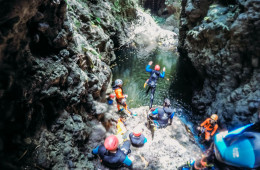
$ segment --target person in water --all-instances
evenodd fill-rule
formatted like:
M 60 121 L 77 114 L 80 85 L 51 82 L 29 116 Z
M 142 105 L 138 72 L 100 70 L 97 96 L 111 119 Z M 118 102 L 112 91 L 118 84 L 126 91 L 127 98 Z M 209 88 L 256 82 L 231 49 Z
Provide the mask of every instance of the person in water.
M 160 67 L 159 65 L 155 65 L 154 70 L 153 70 L 150 68 L 153 62 L 151 60 L 146 67 L 146 72 L 149 72 L 150 74 L 150 78 L 146 81 L 148 82 L 146 82 L 149 87 L 148 88 L 146 92 L 147 95 L 151 89 L 151 93 L 150 102 L 149 108 L 152 108 L 153 101 L 154 99 L 154 94 L 156 89 L 157 83 L 157 79 L 158 81 L 159 77 L 164 78 L 165 76 L 165 68 L 164 66 L 163 71 L 164 72 L 160 73 Z
M 116 97 L 117 107 L 119 112 L 123 110 L 121 108 L 120 110 L 120 105 L 122 105 L 128 114 L 129 113 L 131 115 L 133 115 L 131 111 L 129 109 L 126 103 L 126 99 L 128 96 L 123 93 L 122 84 L 123 86 L 123 81 L 120 79 L 116 79 L 114 84 L 113 89 L 115 91 Z

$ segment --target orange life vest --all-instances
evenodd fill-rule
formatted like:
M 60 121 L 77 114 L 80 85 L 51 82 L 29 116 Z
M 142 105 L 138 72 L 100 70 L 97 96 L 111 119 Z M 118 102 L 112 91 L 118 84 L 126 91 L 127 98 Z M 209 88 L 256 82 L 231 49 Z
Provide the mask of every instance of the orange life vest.
M 125 98 L 123 94 L 123 92 L 122 88 L 119 88 L 115 89 L 116 98 L 119 99 Z
M 201 125 L 202 126 L 208 131 L 212 131 L 211 134 L 212 137 L 218 128 L 218 125 L 216 123 L 212 124 L 211 122 L 211 118 L 207 118 Z

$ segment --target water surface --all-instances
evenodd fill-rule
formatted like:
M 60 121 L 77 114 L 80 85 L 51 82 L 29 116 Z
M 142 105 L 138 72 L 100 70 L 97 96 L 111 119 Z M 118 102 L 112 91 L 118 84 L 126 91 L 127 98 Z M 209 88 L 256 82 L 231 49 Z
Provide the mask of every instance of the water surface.
M 124 83 L 123 86 L 124 93 L 128 95 L 127 103 L 130 108 L 142 106 L 149 105 L 150 99 L 150 92 L 147 96 L 145 93 L 148 87 L 144 88 L 144 84 L 146 80 L 150 77 L 150 73 L 146 72 L 145 69 L 149 61 L 153 61 L 151 68 L 153 69 L 156 64 L 160 64 L 161 72 L 164 66 L 166 69 L 166 73 L 164 79 L 160 78 L 157 82 L 157 84 L 154 101 L 153 105 L 162 105 L 162 102 L 165 97 L 170 97 L 169 90 L 172 81 L 176 72 L 176 64 L 178 57 L 176 53 L 172 51 L 167 51 L 158 49 L 153 52 L 148 56 L 144 58 L 138 58 L 136 50 L 131 49 L 123 49 L 116 53 L 117 57 L 116 64 L 112 67 L 113 77 L 113 82 L 117 79 L 122 79 Z

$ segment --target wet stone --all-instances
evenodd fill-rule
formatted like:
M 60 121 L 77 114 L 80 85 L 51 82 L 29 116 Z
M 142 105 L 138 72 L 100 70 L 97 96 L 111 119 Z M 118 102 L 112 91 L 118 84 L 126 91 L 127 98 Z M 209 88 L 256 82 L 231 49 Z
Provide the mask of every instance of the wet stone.
M 79 115 L 73 115 L 72 118 L 75 122 L 81 123 L 82 121 L 82 117 Z

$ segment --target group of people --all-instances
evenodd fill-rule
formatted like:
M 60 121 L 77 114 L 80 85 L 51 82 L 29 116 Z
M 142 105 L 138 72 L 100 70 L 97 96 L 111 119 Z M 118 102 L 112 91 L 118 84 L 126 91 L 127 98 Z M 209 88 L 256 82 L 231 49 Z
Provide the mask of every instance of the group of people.
M 145 83 L 144 87 L 146 87 L 147 84 L 148 86 L 148 90 L 147 88 L 146 94 L 148 94 L 150 90 L 151 92 L 149 108 L 151 109 L 153 104 L 154 96 L 157 84 L 157 80 L 160 78 L 164 78 L 165 76 L 165 68 L 164 66 L 162 74 L 160 71 L 160 67 L 159 65 L 155 65 L 154 70 L 150 68 L 153 62 L 151 60 L 146 67 L 146 72 L 150 73 L 150 77 Z M 129 109 L 126 103 L 126 97 L 127 99 L 128 95 L 124 94 L 122 86 L 123 86 L 123 81 L 120 79 L 116 79 L 113 86 L 113 89 L 116 95 L 114 96 L 112 93 L 109 97 L 109 104 L 112 104 L 112 99 L 116 96 L 117 107 L 119 112 L 123 110 L 124 109 L 120 109 L 120 106 L 123 106 L 126 111 L 131 115 L 134 114 Z
M 103 144 L 99 146 L 92 150 L 92 154 L 97 155 L 98 155 L 101 160 L 101 161 L 106 167 L 114 169 L 115 168 L 119 168 L 123 166 L 127 167 L 132 168 L 132 161 L 134 160 L 127 156 L 129 155 L 127 154 L 131 153 L 130 146 L 137 147 L 141 147 L 147 142 L 147 138 L 142 134 L 142 128 L 138 127 L 134 129 L 134 131 L 129 134 L 127 139 L 119 147 L 120 143 L 118 137 L 115 135 L 108 136 L 105 140 Z M 123 135 L 122 132 L 121 135 Z
M 136 127 L 128 136 L 123 143 L 121 147 L 118 137 L 116 135 L 112 135 L 106 138 L 103 145 L 101 145 L 92 150 L 92 154 L 98 155 L 104 165 L 110 168 L 118 168 L 122 166 L 132 167 L 132 160 L 127 155 L 131 152 L 130 148 L 131 144 L 134 147 L 141 147 L 147 142 L 147 138 L 142 134 L 142 130 L 140 127 Z M 154 70 L 150 68 L 152 64 L 151 60 L 146 67 L 146 71 L 150 73 L 150 78 L 146 81 L 145 86 L 147 85 L 149 86 L 146 92 L 147 93 L 151 92 L 150 104 L 149 105 L 150 111 L 149 118 L 152 119 L 157 128 L 164 128 L 172 123 L 172 119 L 174 115 L 175 110 L 171 108 L 171 104 L 170 100 L 166 98 L 163 104 L 163 108 L 152 108 L 155 91 L 156 89 L 157 81 L 159 77 L 164 78 L 165 74 L 165 66 L 161 74 L 159 65 L 155 65 Z M 113 89 L 116 95 L 110 93 L 108 103 L 113 105 L 113 98 L 116 97 L 117 107 L 119 113 L 124 110 L 130 115 L 135 115 L 129 108 L 126 102 L 127 95 L 123 91 L 123 82 L 120 78 L 114 81 Z M 126 134 L 126 129 L 124 125 L 124 120 L 121 116 L 117 123 L 117 130 L 118 130 L 117 134 L 120 135 Z M 121 110 L 120 106 L 124 106 Z
M 104 144 L 97 147 L 93 150 L 91 154 L 98 155 L 104 165 L 110 168 L 118 168 L 122 166 L 132 167 L 132 159 L 128 155 L 131 151 L 129 146 L 137 147 L 141 147 L 147 142 L 147 138 L 142 134 L 142 130 L 140 127 L 136 127 L 128 136 L 120 146 L 118 136 L 112 135 L 106 138 Z M 151 120 L 156 128 L 164 128 L 172 124 L 172 120 L 174 116 L 176 110 L 171 108 L 171 104 L 170 100 L 166 98 L 163 103 L 163 108 L 153 108 L 152 106 L 158 78 L 164 78 L 165 74 L 165 67 L 162 73 L 160 71 L 160 66 L 158 65 L 155 66 L 154 70 L 150 68 L 152 64 L 151 60 L 146 67 L 146 71 L 150 73 L 150 78 L 145 82 L 144 87 L 149 86 L 146 92 L 147 93 L 151 90 L 151 94 L 149 107 L 150 111 L 147 118 Z M 216 158 L 216 154 L 221 154 L 218 149 L 218 145 L 222 147 L 225 143 L 224 144 L 217 141 L 212 142 L 213 137 L 216 133 L 218 129 L 218 114 L 213 114 L 203 122 L 197 127 L 199 134 L 202 138 L 202 142 L 211 143 L 209 148 L 202 158 L 195 161 L 189 165 L 188 169 L 210 169 L 212 160 Z M 109 104 L 113 103 L 113 98 L 116 97 L 117 107 L 119 113 L 124 110 L 130 115 L 135 115 L 128 107 L 126 103 L 126 99 L 128 96 L 124 94 L 122 86 L 123 86 L 123 81 L 120 79 L 116 79 L 114 83 L 113 89 L 116 93 L 110 95 L 110 99 L 108 102 Z M 124 125 L 124 120 L 120 118 L 117 125 L 118 127 L 118 134 L 121 135 L 126 134 L 127 130 Z M 260 146 L 253 137 L 256 139 L 260 138 L 259 132 L 249 139 L 251 142 L 253 149 L 256 146 L 260 147 Z M 248 161 L 252 167 L 257 167 L 260 162 L 259 160 L 254 162 Z M 233 147 L 242 147 L 240 146 L 232 146 L 232 144 L 240 143 L 235 140 L 236 142 L 231 143 L 230 146 Z M 258 154 L 256 155 L 260 154 L 259 149 L 254 151 Z M 252 127 L 257 126 L 259 131 L 259 123 Z M 231 132 L 231 137 L 233 137 L 235 133 Z M 218 157 L 224 160 L 224 157 L 220 156 Z M 248 138 L 242 137 L 243 141 Z M 230 158 L 232 165 L 232 159 L 235 158 Z M 123 109 L 119 108 L 123 105 Z M 183 169 L 187 168 L 187 166 L 182 168 Z M 254 157 L 257 159 L 259 157 Z M 237 131 L 235 134 L 237 135 Z M 250 135 L 252 136 L 252 132 Z

